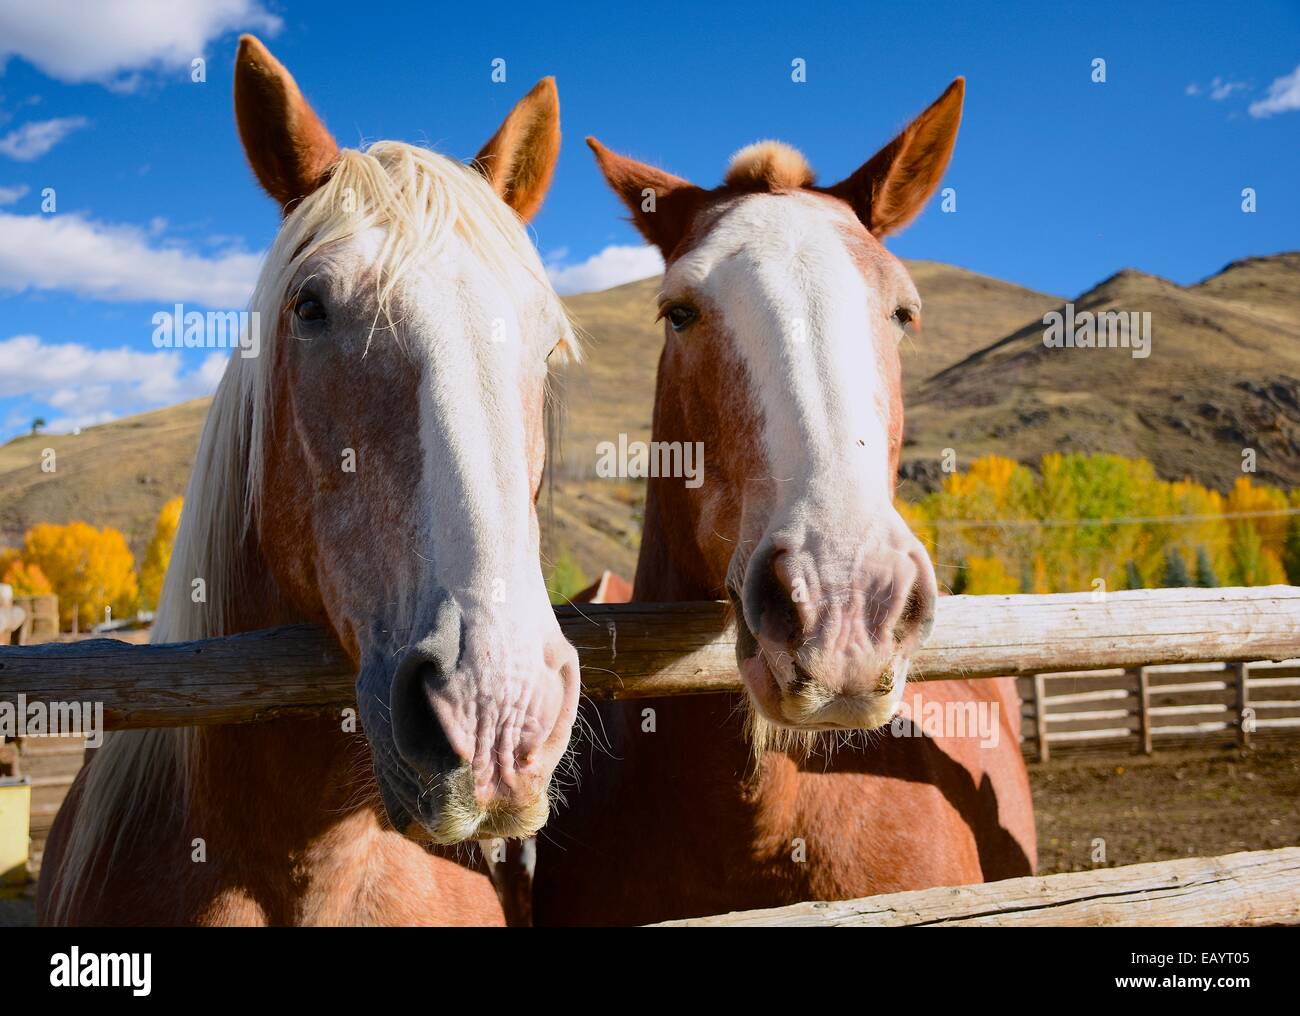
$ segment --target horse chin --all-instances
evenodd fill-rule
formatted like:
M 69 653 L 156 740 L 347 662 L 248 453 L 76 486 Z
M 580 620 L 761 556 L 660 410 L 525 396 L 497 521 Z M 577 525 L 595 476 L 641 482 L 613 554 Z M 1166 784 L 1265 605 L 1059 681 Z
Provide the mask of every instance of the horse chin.
M 545 790 L 526 805 L 495 801 L 483 806 L 476 800 L 473 789 L 473 775 L 467 763 L 446 776 L 437 787 L 411 797 L 400 792 L 384 774 L 377 773 L 382 798 L 390 825 L 409 839 L 421 843 L 449 846 L 466 842 L 499 838 L 522 839 L 535 835 L 545 824 L 549 816 L 549 798 Z
M 536 835 L 544 826 L 549 816 L 549 804 L 543 797 L 538 817 L 536 807 L 529 813 L 494 814 L 490 811 L 482 817 L 441 821 L 432 828 L 413 821 L 403 831 L 403 835 L 416 842 L 442 846 L 450 846 L 473 841 L 487 841 L 499 839 L 526 839 Z
M 757 719 L 769 725 L 797 732 L 873 730 L 889 724 L 897 712 L 906 682 L 907 660 L 894 663 L 889 689 L 865 695 L 832 695 L 815 685 L 807 686 L 794 694 L 784 691 L 761 652 L 740 661 L 740 674 Z

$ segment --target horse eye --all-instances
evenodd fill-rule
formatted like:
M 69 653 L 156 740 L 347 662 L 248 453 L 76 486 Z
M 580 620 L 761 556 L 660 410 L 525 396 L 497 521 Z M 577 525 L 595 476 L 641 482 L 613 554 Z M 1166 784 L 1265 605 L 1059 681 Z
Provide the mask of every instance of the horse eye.
M 914 320 L 914 314 L 908 307 L 898 306 L 892 316 L 897 323 L 904 328 Z
M 321 301 L 311 296 L 302 296 L 294 306 L 295 315 L 300 321 L 312 323 L 324 321 L 326 317 L 325 307 Z
M 674 332 L 681 332 L 698 318 L 698 311 L 689 305 L 678 304 L 670 307 L 663 312 L 662 316 L 666 318 Z

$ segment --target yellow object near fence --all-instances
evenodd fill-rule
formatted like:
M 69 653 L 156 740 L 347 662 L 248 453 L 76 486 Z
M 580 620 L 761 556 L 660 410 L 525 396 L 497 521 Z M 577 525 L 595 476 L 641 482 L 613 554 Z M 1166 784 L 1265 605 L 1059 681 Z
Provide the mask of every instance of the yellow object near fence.
M 27 881 L 27 866 L 29 846 L 29 825 L 31 794 L 30 780 L 26 777 L 0 777 L 0 885 L 21 885 Z

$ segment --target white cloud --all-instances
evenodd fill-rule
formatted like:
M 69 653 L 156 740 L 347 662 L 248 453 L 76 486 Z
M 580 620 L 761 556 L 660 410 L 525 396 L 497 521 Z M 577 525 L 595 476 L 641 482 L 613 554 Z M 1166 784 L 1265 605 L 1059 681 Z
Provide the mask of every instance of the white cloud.
M 260 255 L 229 251 L 210 258 L 155 243 L 147 232 L 133 226 L 99 223 L 76 214 L 18 216 L 0 211 L 0 291 L 59 290 L 90 298 L 111 301 L 155 301 L 167 304 L 179 302 L 226 309 L 245 307 L 256 279 Z
M 33 335 L 21 335 L 0 341 L 0 398 L 23 397 L 63 414 L 48 420 L 48 430 L 59 432 L 100 423 L 113 418 L 210 394 L 218 383 L 230 354 L 211 351 L 198 367 L 185 371 L 185 358 L 180 351 L 138 351 L 125 348 L 98 350 L 76 343 L 50 344 Z
M 78 432 L 83 429 L 110 422 L 118 418 L 118 415 L 110 411 L 79 414 L 48 419 L 42 428 L 42 432 L 56 434 Z
M 1185 95 L 1190 96 L 1197 96 L 1200 92 L 1199 86 L 1194 82 L 1187 84 L 1185 91 Z
M 72 132 L 86 126 L 89 121 L 83 116 L 74 116 L 27 123 L 0 138 L 0 153 L 19 161 L 32 161 L 45 154 Z
M 1291 74 L 1282 76 L 1272 82 L 1264 98 L 1252 103 L 1247 110 L 1252 117 L 1264 118 L 1280 113 L 1300 110 L 1300 65 Z
M 1232 95 L 1235 91 L 1247 89 L 1248 85 L 1243 82 L 1225 80 L 1217 76 L 1211 81 L 1209 96 L 1212 101 L 1222 101 Z
M 0 206 L 10 205 L 15 203 L 25 196 L 29 191 L 28 185 L 19 185 L 10 186 L 0 186 Z
M 602 290 L 626 283 L 647 278 L 661 273 L 664 267 L 660 252 L 653 246 L 611 245 L 581 263 L 573 265 L 548 264 L 547 273 L 554 287 L 561 295 Z
M 9 56 L 22 57 L 50 76 L 66 82 L 95 81 L 121 88 L 133 87 L 140 71 L 155 68 L 175 70 L 204 55 L 208 42 L 232 30 L 253 30 L 273 34 L 281 28 L 282 20 L 265 10 L 261 0 L 130 0 L 124 3 L 101 0 L 0 0 L 0 68 Z

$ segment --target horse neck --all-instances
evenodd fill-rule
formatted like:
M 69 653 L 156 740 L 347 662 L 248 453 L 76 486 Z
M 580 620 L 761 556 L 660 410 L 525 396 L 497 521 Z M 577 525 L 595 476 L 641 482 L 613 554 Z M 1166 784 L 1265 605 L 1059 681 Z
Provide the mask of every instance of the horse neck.
M 665 602 L 715 599 L 725 597 L 725 574 L 713 574 L 708 557 L 698 545 L 698 499 L 693 500 L 681 478 L 659 476 L 648 479 L 642 536 L 634 582 L 634 601 Z M 703 435 L 693 434 L 687 424 L 681 385 L 674 384 L 672 376 L 677 370 L 666 347 L 660 358 L 651 436 L 654 441 L 692 443 Z
M 675 602 L 716 599 L 725 595 L 725 576 L 712 576 L 696 543 L 694 523 L 681 479 L 661 477 L 648 480 L 642 535 L 634 581 L 633 600 L 648 602 Z
M 301 843 L 369 802 L 368 785 L 369 755 L 362 735 L 345 733 L 338 715 L 200 727 L 196 733 L 190 770 L 190 798 L 193 819 L 198 827 L 208 823 L 231 829 L 259 828 L 256 847 L 261 850 L 283 850 L 286 844 Z M 227 604 L 223 634 L 229 635 L 286 624 L 320 622 L 282 597 L 267 560 L 250 536 L 242 552 L 239 573 L 247 577 L 238 594 Z
M 769 751 L 756 760 L 744 732 L 744 716 L 732 695 L 700 695 L 661 700 L 656 707 L 661 719 L 654 735 L 654 766 L 671 765 L 674 769 L 672 801 L 696 817 L 711 810 L 684 803 L 710 798 L 712 809 L 730 810 L 733 819 L 762 832 L 778 833 L 793 793 L 794 762 L 780 752 Z M 644 523 L 632 598 L 645 603 L 720 599 L 725 596 L 725 572 L 718 569 L 716 555 L 707 555 L 698 543 L 700 499 L 691 497 L 681 478 L 657 477 L 648 479 Z M 688 432 L 678 387 L 665 377 L 666 362 L 662 360 L 653 423 L 653 438 L 658 441 L 694 441 L 700 436 Z M 642 703 L 630 703 L 624 713 L 625 731 L 620 747 L 635 757 L 637 744 L 645 744 L 637 729 Z M 664 785 L 662 774 L 646 773 L 646 777 Z M 694 787 L 691 793 L 680 792 L 685 785 Z

